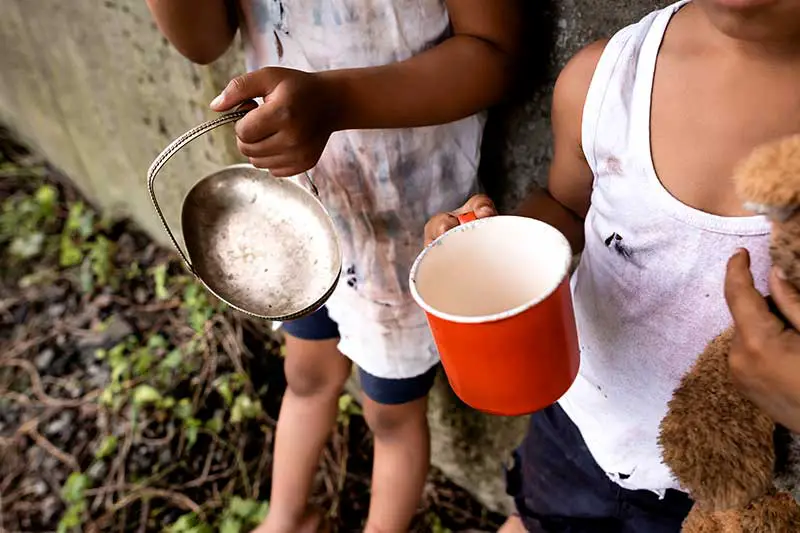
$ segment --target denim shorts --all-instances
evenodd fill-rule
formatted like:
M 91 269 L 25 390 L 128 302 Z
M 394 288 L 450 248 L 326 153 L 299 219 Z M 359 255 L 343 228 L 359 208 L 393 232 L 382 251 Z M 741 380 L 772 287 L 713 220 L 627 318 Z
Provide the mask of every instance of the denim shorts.
M 359 379 L 363 392 L 372 400 L 380 404 L 389 405 L 398 405 L 411 402 L 427 396 L 434 383 L 438 368 L 438 364 L 421 375 L 401 379 L 383 378 L 372 375 L 358 367 Z M 336 339 L 340 337 L 337 323 L 331 319 L 325 307 L 310 315 L 293 321 L 284 322 L 281 327 L 284 332 L 296 338 L 314 341 Z
M 669 489 L 663 499 L 651 491 L 628 491 L 612 481 L 594 460 L 578 429 L 559 406 L 554 405 L 532 416 L 528 433 L 514 455 L 514 464 L 507 472 L 507 491 L 515 500 L 518 514 L 529 532 L 568 533 L 679 533 L 683 521 L 693 506 L 687 494 Z

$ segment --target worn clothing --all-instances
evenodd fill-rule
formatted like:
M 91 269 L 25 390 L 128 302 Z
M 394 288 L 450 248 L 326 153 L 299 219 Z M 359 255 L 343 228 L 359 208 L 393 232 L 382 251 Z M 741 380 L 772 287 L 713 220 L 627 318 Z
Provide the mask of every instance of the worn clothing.
M 373 376 L 404 379 L 424 373 L 439 362 L 422 312 L 412 301 L 408 288 L 408 271 L 423 242 L 424 223 L 436 213 L 458 207 L 477 190 L 477 172 L 484 120 L 482 113 L 447 125 L 410 129 L 336 132 L 331 138 L 314 172 L 323 203 L 332 215 L 341 240 L 344 259 L 343 280 L 327 306 L 342 335 L 340 350 Z M 265 66 L 281 66 L 310 71 L 373 66 L 405 60 L 441 42 L 451 30 L 444 0 L 241 0 L 242 22 L 249 71 Z
M 358 372 L 361 389 L 367 397 L 380 404 L 387 405 L 398 405 L 408 403 L 426 397 L 434 384 L 438 369 L 438 364 L 422 374 L 407 378 L 387 378 L 375 376 L 367 372 L 363 368 L 359 368 Z M 292 336 L 303 340 L 316 341 L 339 339 L 340 335 L 338 324 L 331 319 L 326 308 L 323 307 L 311 315 L 295 320 L 287 322 L 282 325 L 283 331 Z
M 594 460 L 578 430 L 559 406 L 554 406 L 532 415 L 526 438 L 515 454 L 514 463 L 507 473 L 507 491 L 515 500 L 520 517 L 530 532 L 567 533 L 678 533 L 693 504 L 685 493 L 669 490 L 662 499 L 649 490 L 629 491 L 612 482 Z
M 559 404 L 579 429 L 593 458 L 612 480 L 629 490 L 647 489 L 663 495 L 667 489 L 680 489 L 663 460 L 657 441 L 660 422 L 667 411 L 667 403 L 680 380 L 710 340 L 732 323 L 724 297 L 725 264 L 740 246 L 749 249 L 752 255 L 752 269 L 758 289 L 765 290 L 769 265 L 768 250 L 769 222 L 763 217 L 723 217 L 696 210 L 680 202 L 663 187 L 655 171 L 650 146 L 650 110 L 656 60 L 668 23 L 685 1 L 653 13 L 616 34 L 607 45 L 594 74 L 585 103 L 582 126 L 582 149 L 594 175 L 591 206 L 585 221 L 585 249 L 572 281 L 582 365 L 577 380 Z

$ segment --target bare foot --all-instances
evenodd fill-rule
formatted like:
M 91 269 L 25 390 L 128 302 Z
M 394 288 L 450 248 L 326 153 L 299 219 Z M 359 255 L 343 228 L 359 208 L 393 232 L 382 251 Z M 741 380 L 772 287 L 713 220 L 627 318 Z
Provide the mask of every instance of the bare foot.
M 273 524 L 270 520 L 268 515 L 267 519 L 251 533 L 329 533 L 330 527 L 322 511 L 316 508 L 310 508 L 299 524 L 283 525 Z

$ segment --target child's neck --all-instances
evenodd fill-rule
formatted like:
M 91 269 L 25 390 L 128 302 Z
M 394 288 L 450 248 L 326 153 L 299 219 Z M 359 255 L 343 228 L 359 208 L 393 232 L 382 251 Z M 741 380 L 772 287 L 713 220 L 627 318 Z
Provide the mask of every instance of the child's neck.
M 795 34 L 784 35 L 779 37 L 772 35 L 759 39 L 736 35 L 734 30 L 729 32 L 729 28 L 721 27 L 721 22 L 712 20 L 711 16 L 702 9 L 697 9 L 692 15 L 700 15 L 694 17 L 696 35 L 707 37 L 707 42 L 710 47 L 734 60 L 751 61 L 756 61 L 763 64 L 786 65 L 800 65 L 800 23 Z M 694 7 L 690 4 L 689 8 Z

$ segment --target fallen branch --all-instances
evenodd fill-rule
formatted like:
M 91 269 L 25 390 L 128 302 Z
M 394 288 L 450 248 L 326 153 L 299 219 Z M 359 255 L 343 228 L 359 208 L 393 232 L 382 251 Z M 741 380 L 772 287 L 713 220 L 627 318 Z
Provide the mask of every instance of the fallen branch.
M 61 450 L 54 445 L 46 438 L 38 432 L 39 419 L 34 419 L 27 422 L 20 427 L 18 432 L 31 438 L 34 442 L 48 453 L 72 469 L 73 472 L 78 472 L 81 470 L 78 462 L 75 457 Z

